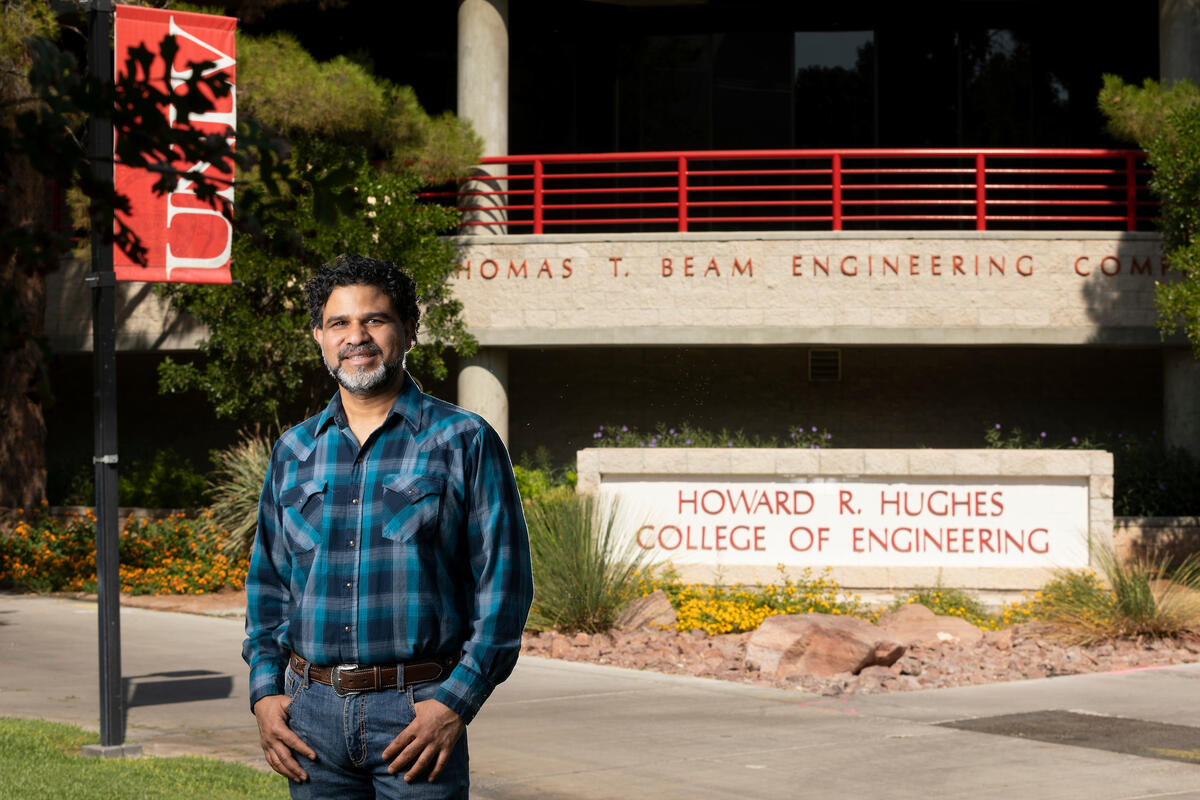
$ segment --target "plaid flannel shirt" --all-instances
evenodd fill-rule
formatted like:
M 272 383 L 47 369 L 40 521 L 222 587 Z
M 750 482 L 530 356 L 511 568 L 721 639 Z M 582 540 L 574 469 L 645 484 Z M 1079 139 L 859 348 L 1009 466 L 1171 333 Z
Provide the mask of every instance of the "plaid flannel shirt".
M 480 417 L 422 393 L 407 374 L 402 389 L 385 421 L 360 447 L 348 426 L 338 394 L 320 414 L 287 431 L 275 445 L 260 501 L 258 529 L 247 580 L 248 605 L 243 656 L 250 667 L 250 702 L 281 692 L 289 650 L 319 665 L 384 665 L 461 652 L 462 658 L 435 696 L 469 723 L 493 689 L 514 668 L 533 591 L 527 531 L 510 461 L 500 438 Z

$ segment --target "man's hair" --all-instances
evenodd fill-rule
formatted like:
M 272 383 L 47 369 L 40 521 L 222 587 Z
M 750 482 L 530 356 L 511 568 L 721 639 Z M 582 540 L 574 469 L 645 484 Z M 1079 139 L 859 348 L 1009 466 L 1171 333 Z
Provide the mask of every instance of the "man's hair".
M 323 323 L 323 310 L 333 290 L 338 287 L 360 285 L 376 287 L 388 295 L 402 321 L 412 320 L 419 324 L 419 312 L 414 281 L 408 273 L 395 264 L 364 256 L 343 254 L 338 256 L 331 262 L 322 266 L 304 285 L 305 300 L 310 316 L 311 327 L 315 329 L 321 328 Z

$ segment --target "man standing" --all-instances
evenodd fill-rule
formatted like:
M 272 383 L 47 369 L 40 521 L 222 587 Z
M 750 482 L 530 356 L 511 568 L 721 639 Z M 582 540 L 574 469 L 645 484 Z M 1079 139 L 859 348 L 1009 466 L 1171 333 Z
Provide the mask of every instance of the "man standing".
M 315 341 L 340 389 L 323 411 L 283 434 L 274 449 L 259 506 L 259 524 L 247 582 L 248 608 L 243 656 L 250 666 L 250 698 L 268 765 L 288 778 L 293 798 L 466 797 L 468 781 L 465 729 L 493 688 L 511 674 L 532 595 L 527 533 L 508 453 L 496 434 L 480 417 L 421 393 L 405 369 L 405 357 L 415 340 L 419 312 L 412 279 L 393 265 L 360 256 L 342 256 L 313 275 L 304 288 Z

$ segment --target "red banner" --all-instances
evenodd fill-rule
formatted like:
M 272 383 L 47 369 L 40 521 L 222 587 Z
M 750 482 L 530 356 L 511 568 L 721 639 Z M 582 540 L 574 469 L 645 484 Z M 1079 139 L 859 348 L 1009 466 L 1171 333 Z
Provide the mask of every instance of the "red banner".
M 114 246 L 114 266 L 117 280 L 204 283 L 229 283 L 233 227 L 220 211 L 195 196 L 194 182 L 183 174 L 168 195 L 157 195 L 151 190 L 157 176 L 149 171 L 116 164 L 113 172 L 116 190 L 130 199 L 131 214 L 121 216 L 147 248 L 147 267 L 140 266 Z M 169 33 L 174 36 L 179 49 L 169 74 L 156 79 L 169 80 L 172 91 L 182 84 L 191 73 L 188 62 L 213 62 L 206 74 L 225 73 L 231 84 L 236 84 L 235 18 L 122 5 L 116 5 L 115 52 L 117 75 L 125 75 L 125 63 L 129 49 L 142 45 L 157 54 L 161 40 Z M 172 127 L 188 127 L 232 137 L 236 124 L 236 94 L 233 90 L 227 97 L 215 99 L 214 111 L 176 120 L 172 108 L 167 113 Z M 231 181 L 218 192 L 232 204 L 233 198 L 232 175 L 205 163 L 175 165 L 186 172 Z

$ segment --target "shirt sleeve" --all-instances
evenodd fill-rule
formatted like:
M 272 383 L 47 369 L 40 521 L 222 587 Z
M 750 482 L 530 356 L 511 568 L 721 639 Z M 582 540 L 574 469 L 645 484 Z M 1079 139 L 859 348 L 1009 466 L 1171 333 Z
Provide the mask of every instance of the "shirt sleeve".
M 250 669 L 250 709 L 264 696 L 282 694 L 288 653 L 280 642 L 285 630 L 290 599 L 291 561 L 283 539 L 281 518 L 274 485 L 275 458 L 273 454 L 259 502 L 257 529 L 246 584 L 247 599 L 246 636 L 241 652 Z
M 497 684 L 507 678 L 515 665 L 521 645 L 521 636 L 532 600 L 533 588 L 527 528 L 509 457 L 498 435 L 485 423 L 465 455 L 467 539 L 471 572 L 474 583 L 474 603 L 470 619 L 469 639 L 464 643 L 461 661 L 443 683 L 435 697 L 469 723 Z

